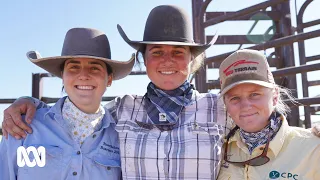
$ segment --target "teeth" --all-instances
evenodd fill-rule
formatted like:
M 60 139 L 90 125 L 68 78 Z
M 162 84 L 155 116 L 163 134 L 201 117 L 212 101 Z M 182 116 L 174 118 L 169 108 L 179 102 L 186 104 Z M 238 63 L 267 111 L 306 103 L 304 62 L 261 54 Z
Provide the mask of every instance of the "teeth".
M 176 72 L 174 71 L 160 71 L 160 73 L 165 74 L 172 74 Z
M 95 87 L 91 86 L 77 86 L 78 89 L 85 90 L 91 90 Z

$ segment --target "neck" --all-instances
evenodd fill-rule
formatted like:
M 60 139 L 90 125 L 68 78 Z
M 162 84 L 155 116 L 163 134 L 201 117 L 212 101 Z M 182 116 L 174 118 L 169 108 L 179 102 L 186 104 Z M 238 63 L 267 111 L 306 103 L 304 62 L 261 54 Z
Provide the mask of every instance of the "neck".
M 100 103 L 92 104 L 94 103 L 88 104 L 80 104 L 74 103 L 70 98 L 70 100 L 78 109 L 87 114 L 94 114 L 98 112 L 100 107 Z

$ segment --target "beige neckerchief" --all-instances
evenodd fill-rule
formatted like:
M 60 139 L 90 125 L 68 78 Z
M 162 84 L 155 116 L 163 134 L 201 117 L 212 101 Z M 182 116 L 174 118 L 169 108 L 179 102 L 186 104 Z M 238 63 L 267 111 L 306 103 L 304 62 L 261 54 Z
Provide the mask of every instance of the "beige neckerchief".
M 63 105 L 62 109 L 62 113 L 64 120 L 66 120 L 68 124 L 68 126 L 74 140 L 81 145 L 82 145 L 86 137 L 87 137 L 92 134 L 95 130 L 101 123 L 101 121 L 105 113 L 104 109 L 101 105 L 98 112 L 93 114 L 89 114 L 85 113 L 80 110 L 72 103 L 68 97 L 67 97 Z

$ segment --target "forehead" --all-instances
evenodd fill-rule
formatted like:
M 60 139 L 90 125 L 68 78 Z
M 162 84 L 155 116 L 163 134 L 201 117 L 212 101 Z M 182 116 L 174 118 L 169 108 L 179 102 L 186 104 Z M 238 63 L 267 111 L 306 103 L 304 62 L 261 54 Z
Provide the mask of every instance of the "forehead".
M 241 84 L 234 87 L 227 92 L 226 93 L 225 95 L 227 96 L 230 95 L 239 94 L 248 93 L 256 91 L 262 91 L 266 92 L 271 90 L 271 88 L 269 88 L 255 84 L 247 83 L 243 83 L 245 84 Z

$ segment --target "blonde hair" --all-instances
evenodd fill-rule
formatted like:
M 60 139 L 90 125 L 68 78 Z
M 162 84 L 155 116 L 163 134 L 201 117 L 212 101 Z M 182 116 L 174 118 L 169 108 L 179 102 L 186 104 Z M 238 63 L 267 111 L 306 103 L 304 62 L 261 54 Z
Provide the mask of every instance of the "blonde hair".
M 275 83 L 275 87 L 274 87 L 276 91 L 278 99 L 277 98 L 277 103 L 275 107 L 275 111 L 280 113 L 281 114 L 286 116 L 287 114 L 291 112 L 291 111 L 290 107 L 286 104 L 284 100 L 291 102 L 294 104 L 297 104 L 296 100 L 295 102 L 295 98 L 292 94 L 291 90 L 287 88 L 280 86 L 276 84 Z

